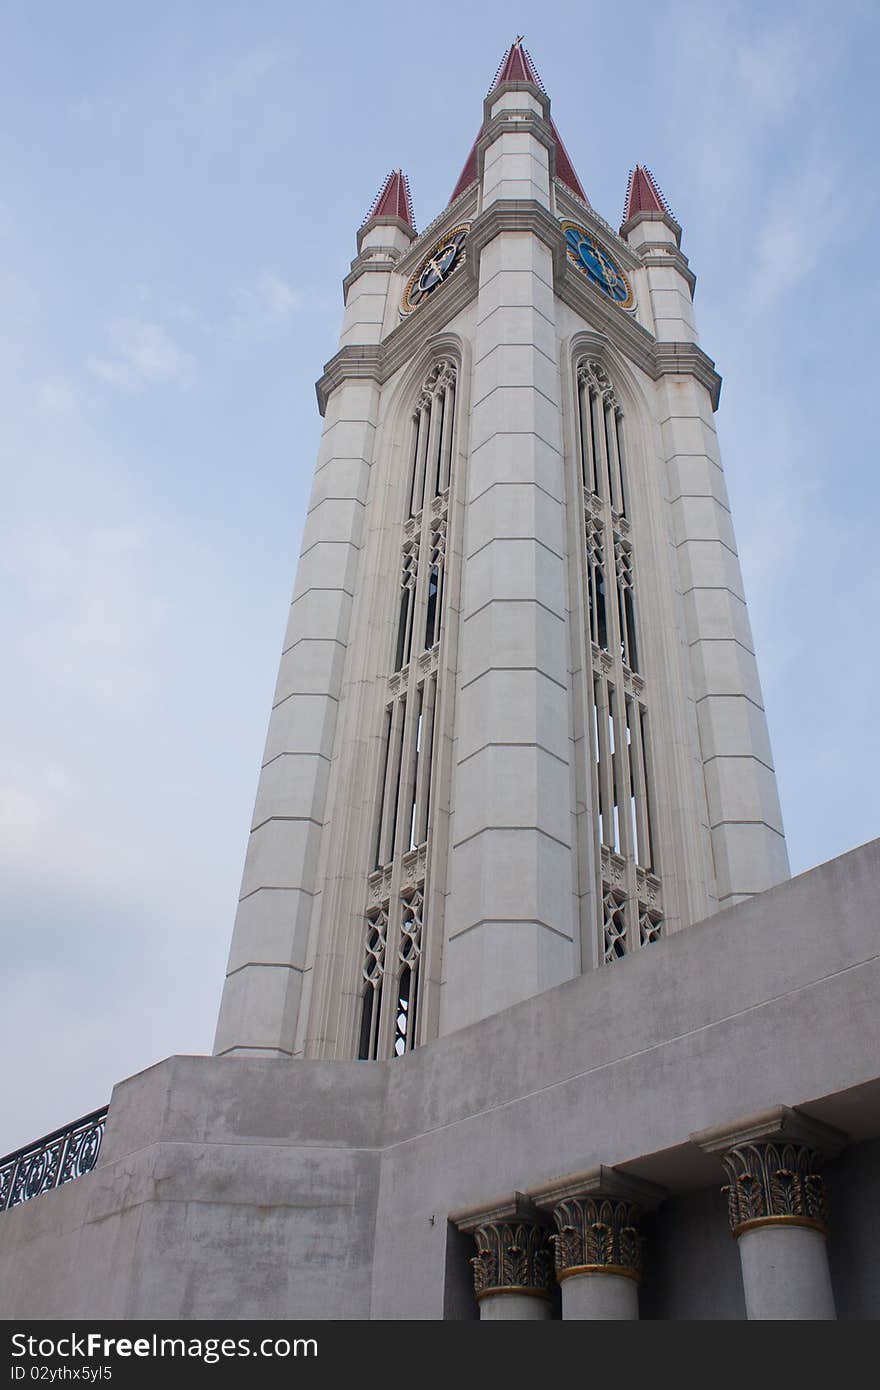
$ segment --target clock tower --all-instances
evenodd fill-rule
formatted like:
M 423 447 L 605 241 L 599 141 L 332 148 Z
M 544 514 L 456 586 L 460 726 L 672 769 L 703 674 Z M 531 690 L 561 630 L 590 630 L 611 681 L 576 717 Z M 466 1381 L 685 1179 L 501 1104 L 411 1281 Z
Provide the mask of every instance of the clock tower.
M 388 1060 L 587 972 L 624 970 L 627 957 L 787 878 L 788 866 L 768 737 L 714 419 L 721 381 L 696 336 L 693 274 L 680 248 L 681 230 L 650 172 L 639 164 L 630 176 L 619 231 L 595 211 L 566 151 L 534 65 L 519 39 L 507 51 L 484 103 L 483 120 L 447 208 L 417 234 L 406 176 L 389 173 L 356 239 L 338 351 L 316 385 L 324 427 L 259 783 L 216 1040 L 219 1055 Z

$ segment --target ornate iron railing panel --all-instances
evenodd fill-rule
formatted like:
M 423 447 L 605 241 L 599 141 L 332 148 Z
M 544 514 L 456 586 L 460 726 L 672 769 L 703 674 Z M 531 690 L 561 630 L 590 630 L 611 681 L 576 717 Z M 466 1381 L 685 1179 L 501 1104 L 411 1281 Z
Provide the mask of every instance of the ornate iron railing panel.
M 104 1107 L 0 1159 L 0 1213 L 10 1208 L 83 1175 L 95 1167 L 103 1139 L 108 1109 Z

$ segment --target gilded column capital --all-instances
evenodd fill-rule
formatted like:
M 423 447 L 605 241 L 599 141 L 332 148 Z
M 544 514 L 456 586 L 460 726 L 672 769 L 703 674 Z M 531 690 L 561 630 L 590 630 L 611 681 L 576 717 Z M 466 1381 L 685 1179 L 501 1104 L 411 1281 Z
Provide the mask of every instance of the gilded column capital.
M 449 1219 L 462 1231 L 473 1235 L 478 1253 L 469 1260 L 473 1270 L 475 1292 L 478 1302 L 489 1295 L 514 1294 L 551 1299 L 553 1283 L 553 1256 L 548 1240 L 548 1218 L 520 1193 L 515 1193 L 511 1199 L 451 1214 Z
M 729 1181 L 721 1191 L 727 1198 L 731 1232 L 736 1238 L 750 1230 L 768 1226 L 801 1226 L 828 1233 L 827 1197 L 821 1168 L 824 1160 L 838 1153 L 846 1141 L 846 1136 L 830 1126 L 783 1106 L 729 1125 L 691 1135 L 698 1147 L 720 1159 Z
M 664 1189 L 604 1166 L 558 1180 L 528 1193 L 538 1208 L 552 1214 L 557 1231 L 552 1237 L 557 1281 L 583 1274 L 613 1274 L 640 1281 L 643 1267 L 643 1242 L 638 1225 L 644 1210 L 658 1206 L 665 1195 Z

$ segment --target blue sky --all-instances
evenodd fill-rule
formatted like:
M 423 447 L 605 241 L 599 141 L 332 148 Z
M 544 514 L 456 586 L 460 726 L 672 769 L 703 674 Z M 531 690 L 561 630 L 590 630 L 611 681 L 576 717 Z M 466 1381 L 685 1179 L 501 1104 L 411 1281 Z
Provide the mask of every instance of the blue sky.
M 0 5 L 0 464 L 3 486 L 0 601 L 6 676 L 0 687 L 0 877 L 2 881 L 4 1076 L 0 1154 L 105 1101 L 115 1081 L 171 1053 L 210 1050 L 259 764 L 320 427 L 312 385 L 335 348 L 355 230 L 389 167 L 408 170 L 420 227 L 444 207 L 481 119 L 483 96 L 506 44 L 523 31 L 574 164 L 597 211 L 617 222 L 631 165 L 648 163 L 684 228 L 683 246 L 698 277 L 696 308 L 701 340 L 725 378 L 718 423 L 771 729 L 793 869 L 796 873 L 879 834 L 876 607 L 880 599 L 876 408 L 877 261 L 876 68 L 880 14 L 875 4 L 633 2 L 621 7 L 484 3 L 425 22 L 388 3 L 322 8 L 280 3 L 6 3 Z

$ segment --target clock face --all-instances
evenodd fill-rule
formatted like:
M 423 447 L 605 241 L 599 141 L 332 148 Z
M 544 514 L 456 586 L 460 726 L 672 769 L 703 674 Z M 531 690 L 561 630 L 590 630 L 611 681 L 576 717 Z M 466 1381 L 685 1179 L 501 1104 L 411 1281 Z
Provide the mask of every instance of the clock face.
M 635 302 L 632 289 L 627 278 L 606 249 L 588 232 L 580 225 L 566 221 L 561 224 L 569 258 L 574 262 L 593 284 L 623 308 L 631 308 Z
M 436 291 L 462 263 L 464 256 L 464 245 L 470 223 L 455 226 L 439 241 L 435 244 L 410 279 L 403 294 L 401 305 L 401 314 L 408 314 L 418 307 L 422 301 Z

